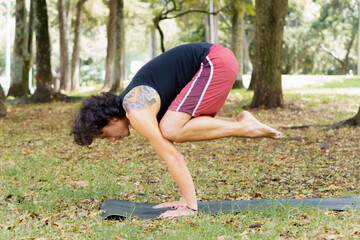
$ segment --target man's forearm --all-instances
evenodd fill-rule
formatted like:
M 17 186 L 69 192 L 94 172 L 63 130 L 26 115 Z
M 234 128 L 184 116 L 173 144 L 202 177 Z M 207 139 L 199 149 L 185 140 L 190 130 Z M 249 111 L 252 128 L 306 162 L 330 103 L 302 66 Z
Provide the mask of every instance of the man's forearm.
M 181 190 L 184 198 L 189 208 L 197 209 L 197 204 L 195 190 L 193 181 L 189 171 L 187 167 L 183 156 L 176 148 L 172 142 L 165 138 L 163 136 L 159 129 L 157 119 L 153 116 L 151 111 L 147 111 L 133 111 L 133 114 L 127 114 L 128 119 L 129 119 L 132 126 L 143 136 L 148 139 L 148 140 L 153 147 L 156 152 L 167 164 L 170 173 L 174 179 L 176 183 Z M 143 119 L 148 119 L 148 121 L 143 121 Z
M 195 189 L 192 177 L 187 167 L 184 159 L 182 155 L 180 154 L 181 157 L 178 156 L 178 157 L 170 159 L 165 160 L 167 163 L 169 171 L 176 183 L 180 189 L 182 196 L 186 202 L 188 207 L 192 209 L 197 209 L 197 203 Z
M 192 177 L 187 167 L 185 162 L 184 157 L 176 148 L 171 142 L 161 136 L 161 139 L 155 137 L 155 141 L 149 141 L 154 148 L 156 152 L 166 163 L 168 167 L 169 171 L 182 193 L 182 195 L 186 202 L 188 207 L 193 209 L 197 209 L 197 205 L 195 189 Z

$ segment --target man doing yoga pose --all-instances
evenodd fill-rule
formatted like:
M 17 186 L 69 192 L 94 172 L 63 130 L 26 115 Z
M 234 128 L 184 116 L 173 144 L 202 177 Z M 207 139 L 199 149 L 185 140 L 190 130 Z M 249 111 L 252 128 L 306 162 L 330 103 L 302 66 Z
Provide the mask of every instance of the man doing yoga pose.
M 160 204 L 155 207 L 170 207 L 174 210 L 165 211 L 160 217 L 170 218 L 180 216 L 191 216 L 196 215 L 198 206 L 193 181 L 182 154 L 176 148 L 172 142 L 181 142 L 211 140 L 226 137 L 235 137 L 256 138 L 261 137 L 278 138 L 280 133 L 274 129 L 261 123 L 248 112 L 244 111 L 234 118 L 224 118 L 215 116 L 224 103 L 230 91 L 238 73 L 238 64 L 232 52 L 228 49 L 217 44 L 201 43 L 194 43 L 178 46 L 168 51 L 151 60 L 140 69 L 123 92 L 118 96 L 113 93 L 105 93 L 99 96 L 93 96 L 83 101 L 82 105 L 76 117 L 73 128 L 74 140 L 81 145 L 90 145 L 94 138 L 107 139 L 112 142 L 128 136 L 130 125 L 141 135 L 147 139 L 158 155 L 166 162 L 169 172 L 180 189 L 182 197 L 179 201 Z

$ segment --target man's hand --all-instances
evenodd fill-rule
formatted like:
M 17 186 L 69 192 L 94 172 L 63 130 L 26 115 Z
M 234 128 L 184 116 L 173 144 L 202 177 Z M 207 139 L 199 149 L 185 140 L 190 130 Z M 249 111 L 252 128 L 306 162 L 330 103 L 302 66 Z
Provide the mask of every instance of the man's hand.
M 153 208 L 157 209 L 158 208 L 165 208 L 178 209 L 180 207 L 185 207 L 187 206 L 185 201 L 180 201 L 182 200 L 174 202 L 170 202 L 159 204 L 154 206 Z
M 161 216 L 158 217 L 170 219 L 177 217 L 182 217 L 195 216 L 197 215 L 197 211 L 192 210 L 186 207 L 180 206 L 182 207 L 178 207 L 176 210 L 169 210 L 159 215 Z

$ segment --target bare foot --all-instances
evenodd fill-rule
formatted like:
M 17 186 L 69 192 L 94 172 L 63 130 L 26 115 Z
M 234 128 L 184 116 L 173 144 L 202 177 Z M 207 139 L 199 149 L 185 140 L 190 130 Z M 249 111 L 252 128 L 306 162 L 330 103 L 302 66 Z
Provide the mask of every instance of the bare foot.
M 281 134 L 280 132 L 260 122 L 250 113 L 246 111 L 242 111 L 236 118 L 236 119 L 241 126 L 240 137 L 259 138 L 264 137 L 275 138 L 279 138 Z

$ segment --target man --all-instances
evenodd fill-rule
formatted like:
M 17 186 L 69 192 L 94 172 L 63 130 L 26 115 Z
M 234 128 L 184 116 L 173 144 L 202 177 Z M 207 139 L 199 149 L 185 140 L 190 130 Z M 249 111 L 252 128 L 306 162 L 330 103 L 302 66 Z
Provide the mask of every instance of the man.
M 112 142 L 128 136 L 130 125 L 141 135 L 147 139 L 157 153 L 167 164 L 169 171 L 179 188 L 182 196 L 178 202 L 173 202 L 160 204 L 155 207 L 170 207 L 174 210 L 165 211 L 160 217 L 170 218 L 180 216 L 192 216 L 196 214 L 198 208 L 193 180 L 185 163 L 183 155 L 174 147 L 173 142 L 201 141 L 233 136 L 238 137 L 265 137 L 276 138 L 280 136 L 279 132 L 259 122 L 248 112 L 242 112 L 235 118 L 223 118 L 215 116 L 224 103 L 236 78 L 238 70 L 238 65 L 232 52 L 228 49 L 217 44 L 201 43 L 194 43 L 178 46 L 168 51 L 155 58 L 142 67 L 124 91 L 118 96 L 112 93 L 106 93 L 99 96 L 94 96 L 84 101 L 75 120 L 73 131 L 76 142 L 81 145 L 89 145 L 96 138 L 107 139 Z

